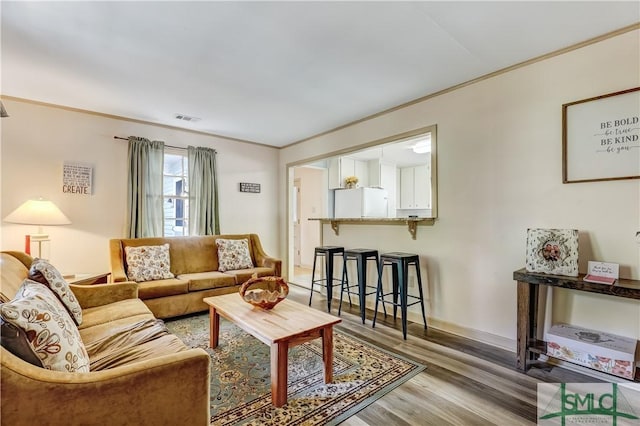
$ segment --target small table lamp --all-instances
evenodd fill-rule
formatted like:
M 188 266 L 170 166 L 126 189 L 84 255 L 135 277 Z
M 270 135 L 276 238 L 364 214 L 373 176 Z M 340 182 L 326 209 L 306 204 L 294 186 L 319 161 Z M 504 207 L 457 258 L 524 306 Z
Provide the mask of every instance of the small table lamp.
M 72 224 L 66 216 L 53 202 L 41 199 L 36 200 L 28 200 L 7 216 L 4 220 L 10 223 L 33 225 L 38 225 L 38 233 L 26 236 L 25 252 L 30 255 L 30 245 L 31 241 L 38 243 L 38 257 L 41 257 L 42 251 L 42 243 L 49 240 L 49 235 L 44 233 L 41 226 L 48 225 L 63 225 Z

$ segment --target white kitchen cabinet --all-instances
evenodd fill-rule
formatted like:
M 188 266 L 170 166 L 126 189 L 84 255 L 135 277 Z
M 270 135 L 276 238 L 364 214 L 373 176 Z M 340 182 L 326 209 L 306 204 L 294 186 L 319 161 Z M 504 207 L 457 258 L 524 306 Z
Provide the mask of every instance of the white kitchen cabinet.
M 340 174 L 340 158 L 330 158 L 328 161 L 328 188 L 331 189 L 341 188 L 342 184 Z
M 418 166 L 400 168 L 400 209 L 429 209 L 431 205 L 431 189 L 429 169 L 429 165 L 422 165 Z
M 344 181 L 346 177 L 353 176 L 358 177 L 358 186 L 363 187 L 369 186 L 367 163 L 366 161 L 357 160 L 348 157 L 331 158 L 328 163 L 328 169 L 329 189 L 344 188 Z
M 363 187 L 367 187 L 371 186 L 369 182 L 368 173 L 368 165 L 366 161 L 358 160 L 354 160 L 354 171 L 352 175 L 358 177 L 358 186 Z
M 344 185 L 344 178 L 351 176 L 356 176 L 355 160 L 351 158 L 347 157 L 340 157 L 340 168 L 341 184 Z

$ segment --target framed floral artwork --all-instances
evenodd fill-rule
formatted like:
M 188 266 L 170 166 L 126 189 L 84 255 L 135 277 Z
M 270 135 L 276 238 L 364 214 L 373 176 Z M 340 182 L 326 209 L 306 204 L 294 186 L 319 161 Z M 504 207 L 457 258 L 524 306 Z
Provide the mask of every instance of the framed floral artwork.
M 527 229 L 526 271 L 533 272 L 571 276 L 578 276 L 578 230 L 566 229 Z

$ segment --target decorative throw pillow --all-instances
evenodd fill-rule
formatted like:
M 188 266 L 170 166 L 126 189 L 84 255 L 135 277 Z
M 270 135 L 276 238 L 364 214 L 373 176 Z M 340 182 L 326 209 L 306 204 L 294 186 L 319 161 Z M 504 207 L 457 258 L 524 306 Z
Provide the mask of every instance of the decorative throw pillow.
M 170 261 L 169 244 L 167 244 L 153 246 L 125 247 L 125 251 L 127 266 L 127 277 L 137 282 L 174 278 L 174 276 L 170 271 Z
M 32 263 L 29 272 L 30 279 L 48 286 L 55 294 L 63 304 L 70 314 L 77 325 L 82 325 L 82 309 L 74 294 L 70 288 L 67 282 L 59 271 L 45 259 L 36 258 Z
M 29 363 L 39 367 L 43 367 L 42 363 L 29 342 L 27 335 L 24 330 L 10 323 L 3 320 L 0 315 L 0 344 L 6 349 L 14 355 Z
M 219 238 L 215 240 L 218 250 L 218 260 L 219 266 L 218 271 L 223 272 L 233 270 L 253 268 L 253 264 L 250 253 L 247 239 L 225 239 Z
M 42 284 L 26 279 L 12 301 L 0 305 L 0 314 L 3 320 L 23 330 L 31 347 L 40 360 L 45 368 L 57 371 L 70 372 L 89 372 L 89 358 L 79 332 L 66 309 L 51 290 Z

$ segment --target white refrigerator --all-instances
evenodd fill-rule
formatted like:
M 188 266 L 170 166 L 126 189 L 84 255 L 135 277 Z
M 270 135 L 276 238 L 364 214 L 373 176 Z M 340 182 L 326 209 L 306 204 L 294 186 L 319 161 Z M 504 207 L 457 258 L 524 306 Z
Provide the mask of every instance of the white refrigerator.
M 375 218 L 388 217 L 387 208 L 387 190 L 380 188 L 371 188 L 361 187 L 363 188 L 345 189 L 336 189 L 334 203 L 334 218 Z

